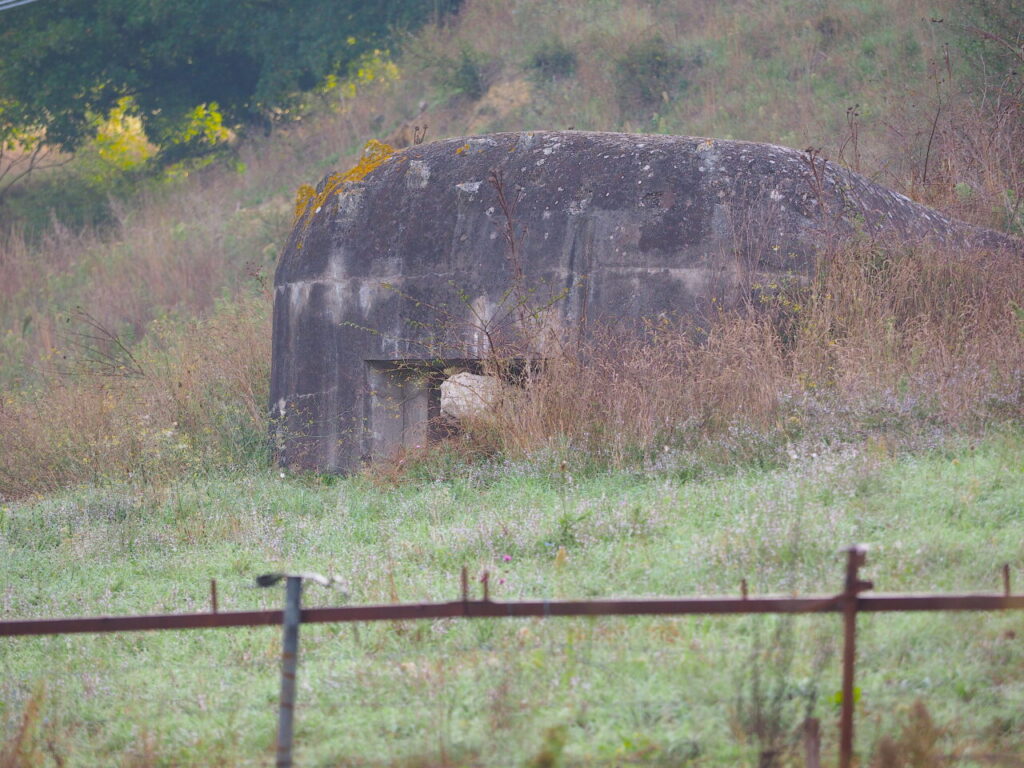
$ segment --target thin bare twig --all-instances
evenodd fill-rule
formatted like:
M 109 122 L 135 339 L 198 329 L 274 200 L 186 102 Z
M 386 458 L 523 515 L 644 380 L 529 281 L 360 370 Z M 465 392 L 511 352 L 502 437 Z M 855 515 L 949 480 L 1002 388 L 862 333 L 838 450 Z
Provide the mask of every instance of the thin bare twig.
M 118 334 L 104 326 L 101 322 L 83 309 L 79 308 L 68 318 L 69 322 L 73 319 L 83 324 L 92 331 L 69 331 L 65 337 L 70 347 L 78 352 L 77 357 L 62 369 L 58 369 L 59 374 L 68 376 L 85 375 L 131 378 L 144 378 L 146 374 L 144 368 Z

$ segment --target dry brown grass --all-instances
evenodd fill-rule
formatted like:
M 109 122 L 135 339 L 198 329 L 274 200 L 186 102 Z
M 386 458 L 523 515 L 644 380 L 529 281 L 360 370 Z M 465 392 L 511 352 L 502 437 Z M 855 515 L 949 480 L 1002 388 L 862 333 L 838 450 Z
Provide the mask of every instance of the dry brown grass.
M 967 86 L 958 86 L 952 68 L 963 65 L 956 50 L 944 49 L 929 64 L 928 77 L 920 79 L 904 98 L 887 100 L 884 138 L 890 146 L 902 147 L 904 151 L 890 154 L 878 172 L 883 181 L 913 198 L 940 209 L 952 216 L 984 226 L 1020 233 L 1024 230 L 1024 116 L 1024 87 L 1016 74 L 979 76 Z M 965 39 L 981 38 L 981 30 L 963 32 Z M 1024 65 L 1024 58 L 1019 58 L 1018 67 Z M 989 41 L 990 48 L 999 46 Z
M 699 438 L 715 440 L 739 428 L 782 442 L 796 438 L 813 408 L 816 434 L 859 430 L 885 412 L 906 426 L 907 420 L 969 431 L 997 420 L 1024 418 L 1024 317 L 1018 304 L 1024 293 L 1024 274 L 1019 255 L 1010 253 L 950 253 L 931 246 L 850 241 L 824 259 L 810 282 L 760 288 L 757 301 L 743 309 L 721 312 L 707 330 L 664 322 L 637 329 L 593 328 L 585 339 L 564 344 L 561 353 L 548 359 L 523 388 L 510 387 L 501 407 L 472 425 L 470 431 L 493 442 L 493 449 L 512 456 L 526 456 L 557 446 L 584 451 L 617 467 Z
M 128 479 L 143 483 L 158 483 L 185 470 L 233 466 L 266 459 L 266 405 L 270 355 L 269 296 L 262 294 L 224 304 L 208 318 L 154 329 L 145 342 L 134 349 L 130 370 L 117 370 L 117 358 L 109 357 L 97 368 L 95 356 L 69 357 L 60 369 L 54 369 L 33 392 L 5 398 L 0 404 L 0 497 L 12 498 L 54 490 L 81 482 L 99 483 Z
M 795 372 L 821 383 L 854 394 L 870 388 L 891 389 L 912 379 L 929 379 L 928 391 L 947 416 L 967 416 L 964 405 L 981 402 L 985 395 L 1020 385 L 1013 380 L 1022 373 L 1024 332 L 1017 303 L 1024 294 L 1024 276 L 1019 253 L 951 253 L 932 247 L 863 243 L 826 259 L 809 295 L 793 356 Z
M 29 377 L 63 346 L 58 330 L 62 316 L 80 308 L 106 327 L 132 339 L 141 339 L 152 320 L 165 315 L 193 316 L 208 313 L 228 285 L 245 284 L 247 271 L 266 270 L 276 257 L 278 245 L 291 222 L 290 203 L 272 198 L 257 205 L 228 212 L 216 200 L 238 195 L 233 174 L 223 172 L 211 181 L 210 188 L 194 185 L 186 191 L 130 210 L 122 209 L 112 230 L 102 233 L 87 230 L 75 232 L 55 222 L 38 243 L 28 243 L 17 232 L 9 233 L 0 242 L 0 320 L 9 333 L 0 345 L 0 359 L 5 369 L 5 380 L 15 372 Z
M 678 432 L 706 429 L 742 410 L 752 422 L 762 423 L 774 413 L 782 379 L 776 336 L 766 319 L 736 315 L 720 317 L 703 344 L 695 332 L 669 324 L 649 326 L 641 330 L 602 328 L 581 342 L 563 348 L 563 354 L 547 360 L 522 389 L 512 389 L 497 412 L 483 419 L 490 435 L 497 439 L 502 453 L 527 456 L 551 441 L 589 452 L 619 467 L 629 462 L 639 448 L 647 453 L 667 441 L 674 442 Z

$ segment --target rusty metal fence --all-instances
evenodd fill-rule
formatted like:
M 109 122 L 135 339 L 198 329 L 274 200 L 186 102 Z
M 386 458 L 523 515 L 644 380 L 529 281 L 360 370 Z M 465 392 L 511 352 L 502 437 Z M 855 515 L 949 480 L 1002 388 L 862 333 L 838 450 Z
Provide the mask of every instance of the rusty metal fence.
M 842 681 L 840 716 L 839 768 L 853 768 L 853 753 L 857 616 L 861 613 L 1024 610 L 1024 595 L 1011 594 L 1009 566 L 1002 566 L 1003 592 L 959 594 L 863 594 L 874 586 L 858 577 L 866 558 L 866 548 L 858 546 L 846 550 L 845 588 L 837 594 L 799 597 L 750 597 L 743 582 L 740 597 L 710 597 L 573 600 L 496 601 L 489 599 L 487 573 L 482 576 L 483 592 L 480 600 L 470 598 L 468 572 L 463 568 L 461 598 L 447 602 L 347 606 L 301 609 L 302 580 L 318 577 L 313 574 L 270 574 L 257 580 L 262 587 L 285 581 L 285 604 L 282 610 L 219 612 L 217 606 L 216 582 L 211 582 L 211 610 L 205 613 L 11 620 L 0 621 L 1 637 L 275 625 L 283 626 L 281 692 L 277 744 L 277 767 L 288 768 L 292 765 L 292 728 L 298 653 L 298 629 L 302 623 L 339 623 L 456 618 L 504 618 L 585 616 L 806 614 L 839 613 L 843 619 Z

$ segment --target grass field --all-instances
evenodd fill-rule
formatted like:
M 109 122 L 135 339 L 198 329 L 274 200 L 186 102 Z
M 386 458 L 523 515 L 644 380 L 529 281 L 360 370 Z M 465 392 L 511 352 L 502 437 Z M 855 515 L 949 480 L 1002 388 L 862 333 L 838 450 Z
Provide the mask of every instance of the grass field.
M 156 496 L 128 486 L 87 489 L 3 508 L 0 538 L 5 617 L 205 610 L 209 578 L 218 578 L 222 610 L 278 607 L 281 591 L 250 589 L 253 575 L 283 567 L 341 574 L 343 592 L 307 587 L 306 605 L 454 599 L 460 566 L 490 571 L 496 599 L 736 593 L 743 577 L 755 593 L 810 593 L 840 589 L 844 545 L 874 541 L 866 573 L 880 591 L 997 591 L 1001 564 L 1010 563 L 1019 581 L 1024 560 L 1024 433 L 1006 429 L 974 442 L 952 440 L 894 458 L 879 441 L 795 456 L 783 468 L 732 472 L 686 481 L 664 469 L 577 477 L 532 465 L 484 464 L 458 477 L 426 479 L 383 490 L 360 478 L 338 481 L 285 477 L 266 471 L 185 479 Z M 296 744 L 301 765 L 755 764 L 761 751 L 794 746 L 795 729 L 808 712 L 822 719 L 827 752 L 835 748 L 839 618 L 724 618 L 442 621 L 303 629 Z M 280 630 L 263 628 L 10 640 L 0 657 L 2 717 L 12 735 L 31 700 L 39 706 L 18 747 L 38 765 L 255 765 L 269 762 L 275 728 Z M 858 747 L 868 755 L 883 735 L 898 735 L 906 712 L 920 698 L 935 721 L 935 754 L 1024 754 L 1024 616 L 884 616 L 861 617 Z

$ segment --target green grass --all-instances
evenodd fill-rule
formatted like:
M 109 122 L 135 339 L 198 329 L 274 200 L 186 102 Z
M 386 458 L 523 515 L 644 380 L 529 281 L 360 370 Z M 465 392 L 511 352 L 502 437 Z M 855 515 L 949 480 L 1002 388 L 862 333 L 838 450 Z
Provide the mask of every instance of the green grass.
M 785 469 L 748 471 L 688 483 L 651 472 L 552 477 L 527 464 L 467 468 L 461 477 L 381 489 L 365 481 L 283 477 L 276 473 L 185 478 L 161 492 L 125 486 L 86 489 L 0 508 L 0 580 L 4 585 L 2 618 L 206 610 L 209 578 L 218 579 L 222 611 L 278 607 L 281 592 L 250 588 L 252 575 L 284 567 L 340 574 L 345 593 L 307 587 L 306 605 L 454 599 L 460 566 L 490 571 L 495 599 L 733 593 L 745 577 L 754 593 L 838 591 L 843 576 L 840 549 L 854 542 L 874 543 L 866 573 L 880 591 L 996 591 L 1001 563 L 1024 566 L 1024 433 L 1007 429 L 971 445 L 962 441 L 892 459 L 876 442 L 832 454 L 795 456 Z M 822 718 L 827 750 L 835 749 L 839 618 L 723 618 L 456 621 L 302 628 L 297 729 L 299 765 L 526 765 L 547 747 L 569 765 L 643 763 L 710 765 L 755 764 L 759 748 L 751 723 L 754 703 L 781 702 L 776 718 L 786 740 L 808 710 Z M 256 628 L 6 640 L 0 648 L 0 717 L 10 737 L 32 691 L 43 700 L 34 740 L 42 764 L 89 765 L 268 765 L 275 731 L 279 629 Z M 861 618 L 859 749 L 866 754 L 881 735 L 896 731 L 898 713 L 921 697 L 938 724 L 951 727 L 942 748 L 1024 753 L 1024 616 L 882 615 Z M 753 668 L 759 669 L 761 695 L 752 694 Z

